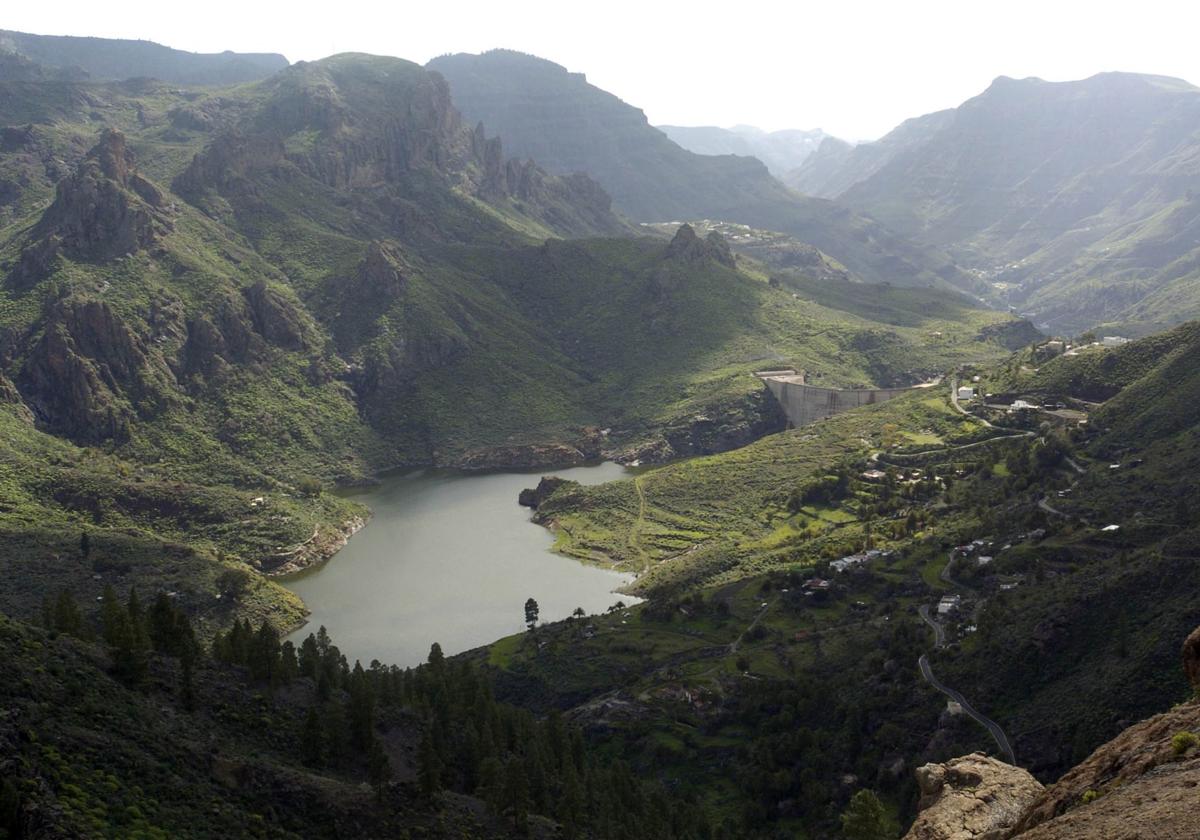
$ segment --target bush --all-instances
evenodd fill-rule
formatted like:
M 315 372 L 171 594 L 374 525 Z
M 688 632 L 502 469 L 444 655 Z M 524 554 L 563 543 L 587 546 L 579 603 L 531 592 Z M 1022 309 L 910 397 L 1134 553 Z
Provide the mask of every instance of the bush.
M 1195 734 L 1189 731 L 1184 731 L 1173 736 L 1171 743 L 1174 756 L 1182 756 L 1190 750 L 1200 745 L 1200 738 Z
M 319 479 L 311 476 L 303 476 L 297 480 L 296 486 L 298 491 L 303 495 L 309 497 L 315 497 L 320 495 L 322 491 L 322 485 Z

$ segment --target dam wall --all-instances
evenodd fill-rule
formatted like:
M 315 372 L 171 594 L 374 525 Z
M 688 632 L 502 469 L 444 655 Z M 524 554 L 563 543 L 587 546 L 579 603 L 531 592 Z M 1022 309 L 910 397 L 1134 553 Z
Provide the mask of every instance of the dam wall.
M 859 407 L 883 402 L 928 386 L 874 389 L 853 389 L 845 390 L 820 387 L 805 384 L 803 375 L 792 372 L 765 371 L 757 375 L 784 409 L 790 425 L 798 427 Z

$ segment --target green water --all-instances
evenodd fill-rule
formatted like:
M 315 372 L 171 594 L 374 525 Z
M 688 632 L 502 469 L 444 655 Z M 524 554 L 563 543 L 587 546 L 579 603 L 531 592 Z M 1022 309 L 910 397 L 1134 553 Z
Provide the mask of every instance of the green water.
M 542 621 L 563 619 L 579 606 L 589 613 L 601 612 L 619 600 L 636 600 L 613 593 L 632 577 L 591 566 L 551 553 L 552 534 L 530 521 L 530 511 L 516 504 L 520 489 L 535 486 L 540 474 L 516 473 L 465 474 L 447 471 L 424 471 L 385 479 L 383 484 L 354 497 L 372 509 L 373 519 L 329 562 L 281 581 L 304 599 L 311 613 L 308 625 L 290 636 L 296 643 L 323 624 L 348 658 L 407 666 L 424 661 L 433 642 L 438 642 L 449 656 L 523 630 L 525 599 L 537 599 Z M 553 471 L 557 475 L 591 485 L 622 477 L 624 470 L 619 464 L 606 464 Z

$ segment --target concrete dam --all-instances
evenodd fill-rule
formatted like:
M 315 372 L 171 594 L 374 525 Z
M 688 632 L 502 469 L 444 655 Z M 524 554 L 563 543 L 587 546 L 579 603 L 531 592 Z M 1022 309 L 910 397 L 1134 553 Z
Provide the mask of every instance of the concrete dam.
M 904 394 L 930 387 L 933 383 L 911 387 L 872 389 L 832 389 L 805 384 L 804 375 L 793 370 L 765 371 L 756 373 L 783 408 L 790 425 L 798 427 L 859 407 L 883 402 Z

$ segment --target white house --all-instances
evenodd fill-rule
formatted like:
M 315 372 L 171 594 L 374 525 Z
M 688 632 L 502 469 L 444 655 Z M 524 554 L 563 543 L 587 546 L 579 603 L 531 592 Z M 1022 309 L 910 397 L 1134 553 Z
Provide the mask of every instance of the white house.
M 1120 346 L 1130 342 L 1129 338 L 1118 336 L 1104 336 L 1101 341 L 1102 346 L 1108 348 Z
M 961 596 L 957 595 L 946 595 L 941 598 L 939 602 L 937 611 L 939 616 L 943 616 L 959 609 L 962 601 Z
M 964 385 L 957 388 L 957 399 L 962 400 L 970 400 L 974 398 L 975 394 L 975 390 L 973 387 Z

